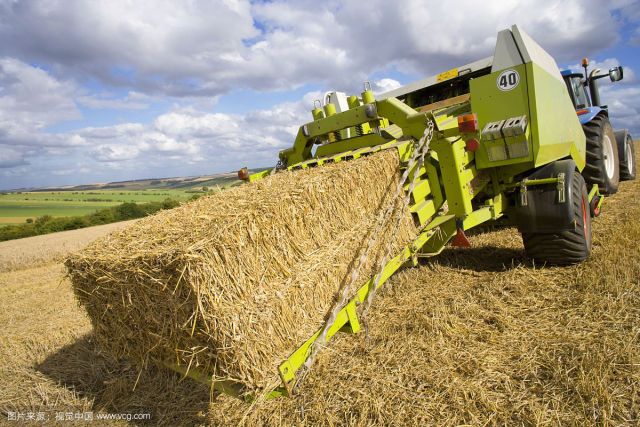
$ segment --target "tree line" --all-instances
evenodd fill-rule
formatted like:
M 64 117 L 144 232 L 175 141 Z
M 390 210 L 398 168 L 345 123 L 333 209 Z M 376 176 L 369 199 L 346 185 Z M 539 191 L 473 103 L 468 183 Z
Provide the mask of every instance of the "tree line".
M 16 239 L 62 231 L 78 229 L 86 227 L 140 218 L 154 213 L 164 209 L 170 209 L 176 207 L 180 204 L 177 200 L 169 198 L 162 201 L 139 203 L 128 202 L 115 206 L 102 209 L 90 214 L 81 216 L 61 217 L 53 217 L 50 215 L 41 216 L 35 219 L 28 219 L 25 224 L 11 225 L 0 227 L 0 241 Z

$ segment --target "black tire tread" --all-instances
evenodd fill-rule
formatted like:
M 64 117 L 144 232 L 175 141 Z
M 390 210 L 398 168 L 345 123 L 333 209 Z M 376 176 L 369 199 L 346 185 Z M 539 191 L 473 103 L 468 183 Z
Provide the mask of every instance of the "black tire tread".
M 601 193 L 606 194 L 614 194 L 618 188 L 618 181 L 613 180 L 612 182 L 608 181 L 605 171 L 601 144 L 602 138 L 602 134 L 606 126 L 610 126 L 608 119 L 604 114 L 599 114 L 589 122 L 583 125 L 583 129 L 586 139 L 586 164 L 582 174 L 589 187 L 594 184 L 597 184 Z M 612 141 L 614 150 L 618 150 L 614 140 Z
M 569 230 L 552 233 L 522 233 L 522 238 L 527 256 L 539 262 L 554 265 L 566 265 L 578 263 L 587 259 L 590 253 L 591 247 L 591 241 L 590 236 L 585 236 L 583 232 L 582 207 L 581 203 L 583 195 L 586 195 L 586 185 L 584 179 L 578 172 L 574 172 L 572 183 L 572 189 L 576 226 L 573 230 Z M 588 227 L 588 234 L 591 233 L 590 215 L 587 215 Z
M 635 145 L 633 140 L 629 134 L 627 137 L 626 144 L 631 144 L 631 151 L 633 158 L 633 170 L 630 171 L 626 161 L 620 161 L 620 180 L 628 181 L 631 180 L 635 180 L 637 167 L 636 160 Z

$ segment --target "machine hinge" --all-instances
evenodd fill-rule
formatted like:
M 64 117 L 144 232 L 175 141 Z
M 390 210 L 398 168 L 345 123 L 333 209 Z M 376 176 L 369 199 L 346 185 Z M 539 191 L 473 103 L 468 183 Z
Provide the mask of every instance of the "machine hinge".
M 562 172 L 558 174 L 557 178 L 557 182 L 558 202 L 561 203 L 565 203 L 566 201 L 565 186 L 565 174 Z

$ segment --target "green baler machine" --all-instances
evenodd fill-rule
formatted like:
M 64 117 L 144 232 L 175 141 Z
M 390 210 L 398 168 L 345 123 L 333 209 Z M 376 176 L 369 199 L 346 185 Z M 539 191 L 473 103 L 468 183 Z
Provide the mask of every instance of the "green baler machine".
M 446 245 L 467 246 L 466 230 L 501 218 L 520 229 L 527 255 L 542 263 L 565 264 L 581 262 L 589 256 L 591 245 L 591 219 L 598 214 L 603 200 L 596 185 L 588 189 L 580 173 L 585 165 L 585 137 L 560 72 L 553 58 L 521 30 L 515 26 L 499 33 L 494 56 L 397 89 L 375 99 L 369 86 L 357 97 L 336 92 L 328 93 L 323 101 L 316 101 L 312 114 L 314 120 L 300 127 L 293 146 L 281 152 L 277 167 L 249 176 L 245 168 L 238 173 L 243 180 L 255 181 L 284 169 L 294 170 L 321 166 L 327 163 L 345 161 L 389 149 L 397 150 L 403 172 L 403 187 L 414 220 L 420 231 L 418 237 L 386 263 L 377 275 L 361 285 L 351 298 L 341 302 L 323 328 L 299 347 L 278 369 L 283 385 L 270 393 L 269 398 L 290 393 L 301 368 L 309 364 L 317 348 L 339 331 L 355 333 L 360 330 L 357 307 L 401 267 L 417 264 L 418 258 L 438 255 Z M 217 382 L 212 386 L 228 394 L 243 395 L 242 390 L 229 383 Z M 202 381 L 206 379 L 193 370 L 186 374 Z

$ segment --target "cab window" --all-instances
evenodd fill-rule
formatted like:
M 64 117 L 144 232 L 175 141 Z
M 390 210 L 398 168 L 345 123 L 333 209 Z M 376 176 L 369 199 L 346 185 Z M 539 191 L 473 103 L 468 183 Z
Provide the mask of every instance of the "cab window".
M 567 80 L 567 85 L 576 109 L 585 108 L 590 106 L 589 98 L 588 98 L 584 84 L 581 76 L 572 76 Z

